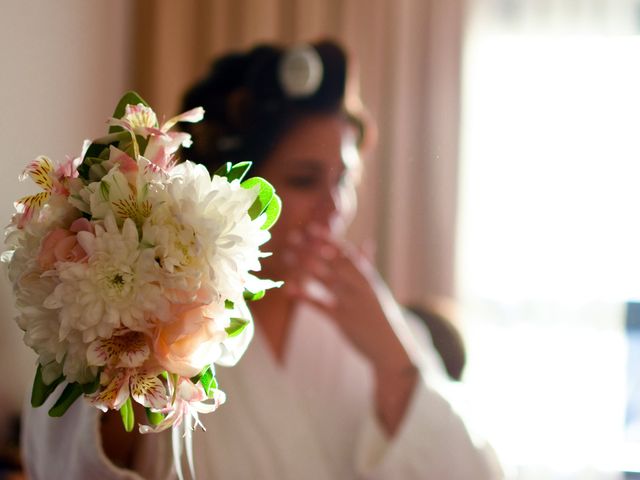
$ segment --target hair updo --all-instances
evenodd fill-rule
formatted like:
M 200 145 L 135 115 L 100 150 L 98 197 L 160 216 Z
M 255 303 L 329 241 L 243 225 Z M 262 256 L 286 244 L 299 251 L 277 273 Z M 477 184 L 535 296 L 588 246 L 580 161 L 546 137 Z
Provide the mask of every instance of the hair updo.
M 346 54 L 341 47 L 329 40 L 287 49 L 270 45 L 260 45 L 245 53 L 232 53 L 215 60 L 208 75 L 187 91 L 183 99 L 183 111 L 200 106 L 205 109 L 204 120 L 197 124 L 184 124 L 185 130 L 193 135 L 195 141 L 186 156 L 191 160 L 203 164 L 212 172 L 225 162 L 252 161 L 258 168 L 286 132 L 304 117 L 316 114 L 333 113 L 341 114 L 358 130 L 360 146 L 365 138 L 365 117 L 357 95 L 348 82 L 348 63 Z

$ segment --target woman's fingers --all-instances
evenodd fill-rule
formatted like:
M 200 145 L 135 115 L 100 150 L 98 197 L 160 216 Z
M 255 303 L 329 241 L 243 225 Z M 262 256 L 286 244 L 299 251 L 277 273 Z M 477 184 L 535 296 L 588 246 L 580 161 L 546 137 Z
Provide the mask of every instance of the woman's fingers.
M 292 278 L 288 281 L 295 284 L 295 288 L 300 289 L 304 282 L 310 279 L 314 279 L 322 283 L 332 294 L 338 303 L 348 301 L 352 298 L 366 300 L 369 296 L 371 288 L 369 271 L 373 268 L 361 251 L 357 249 L 349 243 L 333 238 L 327 230 L 317 225 L 312 225 L 308 229 L 294 233 L 290 236 L 287 250 L 283 253 L 292 273 Z
M 329 318 L 334 318 L 336 313 L 336 300 L 332 297 L 318 293 L 309 288 L 309 284 L 301 284 L 289 288 L 286 292 L 289 297 L 298 301 L 303 301 L 312 305 L 326 313 Z

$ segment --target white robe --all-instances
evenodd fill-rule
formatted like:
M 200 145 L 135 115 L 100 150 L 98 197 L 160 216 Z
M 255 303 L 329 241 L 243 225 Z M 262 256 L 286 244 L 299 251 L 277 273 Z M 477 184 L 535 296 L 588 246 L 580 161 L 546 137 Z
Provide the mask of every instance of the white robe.
M 367 363 L 350 345 L 330 320 L 311 307 L 303 306 L 298 309 L 288 340 L 283 364 L 278 363 L 259 330 L 242 360 L 233 368 L 217 367 L 218 384 L 227 394 L 227 403 L 214 413 L 201 416 L 207 432 L 199 431 L 194 435 L 193 445 L 197 479 L 323 480 L 358 479 L 387 479 L 480 480 L 496 478 L 489 458 L 473 444 L 463 423 L 447 403 L 427 382 L 437 374 L 427 370 L 415 390 L 400 427 L 393 439 L 386 438 L 376 418 L 373 402 L 373 373 Z M 31 479 L 77 478 L 138 479 L 138 475 L 114 467 L 105 457 L 100 445 L 98 431 L 99 411 L 83 402 L 78 402 L 60 419 L 49 419 L 46 414 L 47 406 L 25 412 L 23 443 L 26 465 Z M 152 435 L 145 437 L 147 454 L 139 458 L 138 469 L 148 478 L 158 479 L 170 476 L 170 452 L 168 435 Z M 160 459 L 157 463 L 149 462 L 150 457 Z

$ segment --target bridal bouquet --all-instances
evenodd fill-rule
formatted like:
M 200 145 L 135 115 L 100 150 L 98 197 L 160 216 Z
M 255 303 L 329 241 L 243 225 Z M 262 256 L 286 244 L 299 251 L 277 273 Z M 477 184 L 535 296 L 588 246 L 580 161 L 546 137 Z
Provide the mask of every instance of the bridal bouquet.
M 17 323 L 24 332 L 24 342 L 38 354 L 38 365 L 32 392 L 32 406 L 41 406 L 61 382 L 67 384 L 48 414 L 60 417 L 81 395 L 100 410 L 119 409 L 127 432 L 136 425 L 132 401 L 145 407 L 148 421 L 139 428 L 144 434 L 182 425 L 183 429 L 199 424 L 198 413 L 214 411 L 226 398 L 216 384 L 214 364 L 233 364 L 245 350 L 254 329 L 244 301 L 259 299 L 267 288 L 279 286 L 277 282 L 259 279 L 249 272 L 260 270 L 261 245 L 270 238 L 268 230 L 280 213 L 280 201 L 269 182 L 257 177 L 243 180 L 251 163 L 227 164 L 211 176 L 202 165 L 177 161 L 176 151 L 191 144 L 190 135 L 170 130 L 178 122 L 197 122 L 203 118 L 204 109 L 196 108 L 159 125 L 155 113 L 132 91 L 123 97 L 109 122 L 108 136 L 84 143 L 81 156 L 57 163 L 42 155 L 26 167 L 23 177 L 32 179 L 41 191 L 17 200 L 16 211 L 6 233 L 7 250 L 3 255 L 14 290 L 18 312 Z

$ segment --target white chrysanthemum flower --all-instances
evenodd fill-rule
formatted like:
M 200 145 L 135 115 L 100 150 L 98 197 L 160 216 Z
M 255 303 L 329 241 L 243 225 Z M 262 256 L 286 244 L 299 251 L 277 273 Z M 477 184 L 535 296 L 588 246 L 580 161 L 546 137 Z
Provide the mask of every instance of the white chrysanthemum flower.
M 38 361 L 43 367 L 43 380 L 48 384 L 54 381 L 62 372 L 62 363 L 69 345 L 66 341 L 59 341 L 58 336 L 60 321 L 57 312 L 44 308 L 42 304 L 55 288 L 56 282 L 52 277 L 43 277 L 38 270 L 33 269 L 24 273 L 14 285 L 14 290 L 16 297 L 16 307 L 18 311 L 16 318 L 16 323 L 24 332 L 23 339 L 26 345 L 32 348 L 38 355 Z
M 2 261 L 7 264 L 7 271 L 9 278 L 15 289 L 17 288 L 16 283 L 20 277 L 30 271 L 36 264 L 36 254 L 43 236 L 38 236 L 27 233 L 25 229 L 20 229 L 8 227 L 6 231 L 5 245 L 9 248 L 2 255 Z
M 147 222 L 143 228 L 143 243 L 154 247 L 155 257 L 162 269 L 163 273 L 161 284 L 165 294 L 171 302 L 181 304 L 189 304 L 195 302 L 203 304 L 211 303 L 214 295 L 213 290 L 208 283 L 208 267 L 201 248 L 197 241 L 196 232 L 191 226 L 179 223 L 169 210 L 165 210 L 160 214 L 154 215 L 151 221 Z
M 10 249 L 3 253 L 2 259 L 7 265 L 7 273 L 12 284 L 15 297 L 17 314 L 15 320 L 18 325 L 24 332 L 23 341 L 36 352 L 40 364 L 44 366 L 43 373 L 44 381 L 49 384 L 62 373 L 62 365 L 55 360 L 63 357 L 67 345 L 58 341 L 59 318 L 56 313 L 42 307 L 43 300 L 54 290 L 56 283 L 55 279 L 48 277 L 43 277 L 36 258 L 44 229 L 34 227 L 21 229 L 7 228 L 6 246 Z M 40 226 L 35 221 L 30 226 Z
M 147 331 L 151 317 L 166 318 L 170 306 L 155 281 L 155 272 L 158 268 L 151 250 L 140 250 L 137 229 L 132 220 L 126 219 L 120 231 L 113 216 L 109 215 L 104 222 L 104 228 L 97 224 L 95 234 L 84 232 L 78 233 L 78 241 L 90 257 L 87 263 L 62 262 L 57 265 L 59 283 L 52 294 L 44 301 L 45 308 L 60 309 L 61 322 L 59 336 L 62 341 L 73 331 L 81 332 L 83 342 L 88 343 L 99 337 L 108 338 L 117 327 L 124 326 L 135 331 Z
M 58 310 L 53 310 L 44 306 L 45 300 L 52 295 L 59 282 L 55 274 L 42 274 L 37 258 L 43 234 L 47 231 L 38 227 L 34 221 L 29 229 L 22 229 L 11 232 L 8 237 L 7 244 L 14 249 L 8 264 L 8 273 L 13 284 L 17 310 L 16 323 L 24 332 L 23 341 L 38 354 L 38 361 L 42 368 L 43 381 L 48 385 L 64 373 L 68 381 L 88 382 L 94 378 L 97 371 L 88 367 L 86 355 L 87 346 L 83 342 L 79 334 L 72 338 L 59 339 L 61 320 Z
M 87 353 L 89 345 L 83 341 L 82 335 L 77 332 L 73 332 L 64 342 L 66 345 L 62 368 L 62 372 L 65 376 L 65 379 L 70 382 L 88 383 L 94 380 L 98 372 L 98 367 L 94 365 L 89 365 Z
M 270 238 L 269 232 L 261 229 L 264 219 L 251 220 L 247 212 L 257 197 L 257 189 L 243 189 L 238 180 L 230 182 L 224 177 L 215 176 L 211 178 L 205 167 L 191 162 L 185 162 L 170 170 L 171 181 L 167 186 L 167 208 L 150 217 L 150 227 L 144 231 L 149 234 L 149 241 L 159 250 L 162 263 L 175 271 L 190 272 L 192 279 L 197 279 L 202 285 L 211 287 L 209 301 L 219 302 L 224 300 L 241 301 L 245 285 L 254 278 L 248 271 L 260 269 L 259 259 L 265 255 L 258 248 Z M 203 275 L 201 280 L 197 275 Z

